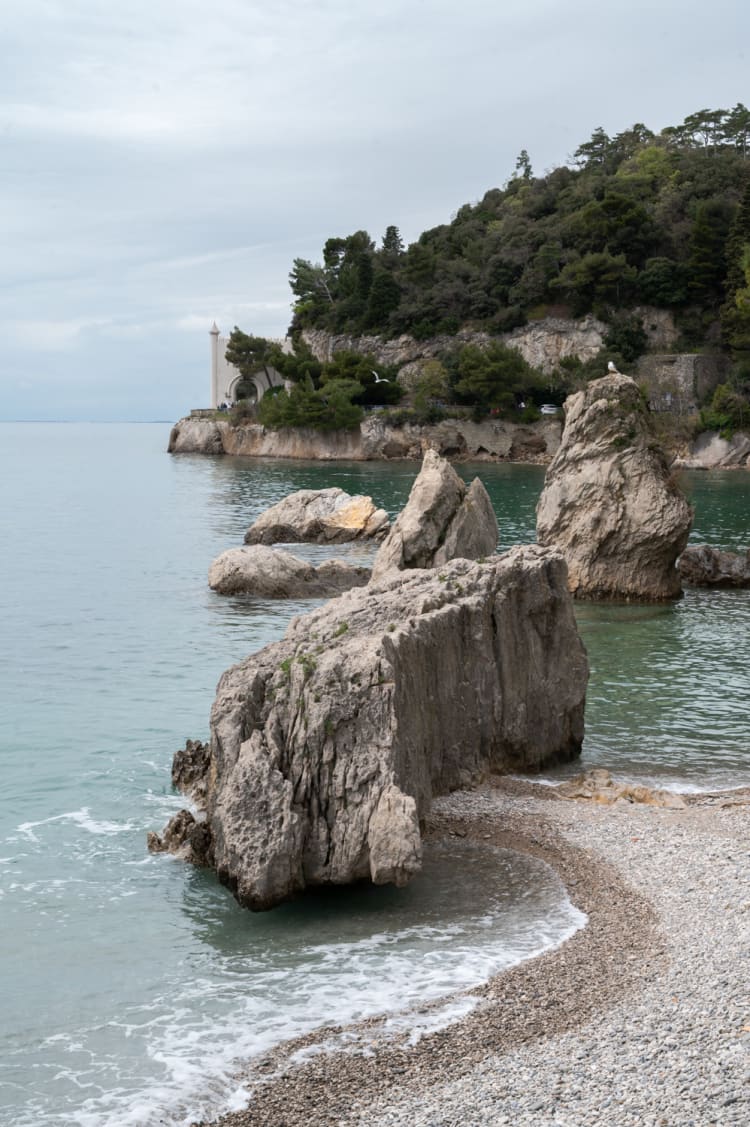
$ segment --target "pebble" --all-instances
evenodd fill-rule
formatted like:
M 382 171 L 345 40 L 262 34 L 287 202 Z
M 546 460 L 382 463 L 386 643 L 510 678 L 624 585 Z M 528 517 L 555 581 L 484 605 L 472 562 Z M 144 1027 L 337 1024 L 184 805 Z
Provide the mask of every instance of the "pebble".
M 501 785 L 455 794 L 436 803 L 436 818 L 446 817 L 456 829 L 484 838 L 488 825 L 541 827 L 529 834 L 558 866 L 575 902 L 589 913 L 589 926 L 559 949 L 500 976 L 486 989 L 484 1003 L 468 1018 L 397 1055 L 386 1045 L 376 1061 L 353 1057 L 317 1058 L 287 1078 L 283 1090 L 261 1091 L 247 1110 L 219 1121 L 227 1127 L 302 1127 L 305 1089 L 328 1101 L 341 1127 L 576 1127 L 745 1127 L 750 1121 L 750 984 L 746 960 L 750 954 L 750 806 L 690 805 L 682 811 L 643 806 L 603 807 L 588 803 L 559 801 L 533 793 L 505 793 Z M 322 1106 L 316 1122 L 328 1121 Z

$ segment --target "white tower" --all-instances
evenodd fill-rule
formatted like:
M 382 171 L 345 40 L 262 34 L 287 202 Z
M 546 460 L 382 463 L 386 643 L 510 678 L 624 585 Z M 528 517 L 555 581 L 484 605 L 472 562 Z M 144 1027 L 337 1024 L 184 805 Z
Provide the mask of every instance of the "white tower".
M 211 383 L 210 393 L 211 399 L 211 409 L 217 410 L 219 402 L 219 329 L 214 320 L 210 332 L 211 341 L 210 348 L 210 353 L 211 361 L 210 365 L 211 377 L 210 375 Z

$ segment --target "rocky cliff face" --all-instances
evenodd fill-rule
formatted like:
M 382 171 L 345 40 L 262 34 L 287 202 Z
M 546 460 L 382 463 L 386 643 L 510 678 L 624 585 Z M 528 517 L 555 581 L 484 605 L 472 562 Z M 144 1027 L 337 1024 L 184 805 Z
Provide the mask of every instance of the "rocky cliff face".
M 477 477 L 468 488 L 452 467 L 434 451 L 427 451 L 421 470 L 412 487 L 408 501 L 378 552 L 373 565 L 372 578 L 374 582 L 393 570 L 437 567 L 456 557 L 475 559 L 495 553 L 498 539 L 497 520 L 487 491 Z
M 692 510 L 672 479 L 663 452 L 651 435 L 647 414 L 636 384 L 628 377 L 616 374 L 592 382 L 587 388 L 566 400 L 566 422 L 561 445 L 547 472 L 543 491 L 537 507 L 537 537 L 540 544 L 558 546 L 568 562 L 570 590 L 578 597 L 656 600 L 676 597 L 682 588 L 675 563 L 686 544 L 692 522 Z
M 426 449 L 434 449 L 453 460 L 503 460 L 533 462 L 548 462 L 558 448 L 562 427 L 558 420 L 544 420 L 531 424 L 519 424 L 498 420 L 475 423 L 467 419 L 452 419 L 430 426 L 392 426 L 377 412 L 367 416 L 358 429 L 338 432 L 323 432 L 301 428 L 273 431 L 256 424 L 233 427 L 226 420 L 182 419 L 173 427 L 168 448 L 170 453 L 197 453 L 319 460 L 325 461 L 342 460 L 421 459 Z
M 368 588 L 351 591 L 291 624 L 284 639 L 233 667 L 221 678 L 211 715 L 211 757 L 206 773 L 206 826 L 210 841 L 208 859 L 242 904 L 257 909 L 268 908 L 309 886 L 360 880 L 404 884 L 421 864 L 420 826 L 433 796 L 472 782 L 488 770 L 535 769 L 577 755 L 582 741 L 587 662 L 575 625 L 563 561 L 559 553 L 523 546 L 481 564 L 456 559 L 437 571 L 402 572 Z M 171 848 L 204 859 L 194 823 L 183 846 L 171 834 Z M 155 837 L 151 848 L 163 848 L 166 843 Z
M 349 350 L 374 356 L 380 363 L 405 367 L 468 344 L 485 346 L 492 341 L 501 341 L 518 350 L 530 364 L 546 373 L 553 372 L 562 358 L 575 356 L 585 361 L 594 357 L 602 347 L 608 326 L 589 315 L 581 319 L 549 318 L 527 324 L 508 333 L 494 336 L 482 331 L 463 329 L 454 336 L 438 336 L 421 342 L 406 334 L 392 340 L 376 334 L 358 336 L 331 334 L 323 330 L 304 330 L 303 337 L 318 359 L 326 362 L 338 351 Z

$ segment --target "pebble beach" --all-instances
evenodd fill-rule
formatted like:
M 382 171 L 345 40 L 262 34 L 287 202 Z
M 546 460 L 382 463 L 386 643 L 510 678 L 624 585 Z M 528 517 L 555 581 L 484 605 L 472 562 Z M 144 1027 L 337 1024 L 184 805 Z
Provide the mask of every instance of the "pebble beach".
M 738 1127 L 750 1123 L 750 795 L 746 790 L 690 797 L 684 809 L 666 809 L 622 801 L 610 806 L 559 798 L 554 789 L 500 778 L 475 791 L 457 793 L 435 802 L 428 833 L 435 836 L 457 835 L 530 852 L 551 864 L 559 873 L 574 904 L 586 913 L 588 924 L 557 949 L 515 967 L 473 992 L 476 1006 L 465 1018 L 421 1037 L 416 1043 L 388 1032 L 388 1022 L 372 1021 L 350 1030 L 324 1030 L 281 1048 L 262 1062 L 248 1107 L 216 1121 L 222 1127 L 299 1127 L 303 1124 L 336 1124 L 340 1127 L 586 1127 L 604 1123 L 616 1127 Z

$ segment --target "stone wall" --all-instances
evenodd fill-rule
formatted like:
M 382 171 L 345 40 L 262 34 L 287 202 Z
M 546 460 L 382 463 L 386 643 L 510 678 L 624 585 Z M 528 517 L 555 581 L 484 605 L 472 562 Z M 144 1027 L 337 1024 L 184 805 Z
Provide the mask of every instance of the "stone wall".
M 651 410 L 682 415 L 694 413 L 726 375 L 727 359 L 718 354 L 682 353 L 647 354 L 638 361 L 635 379 L 645 387 Z

